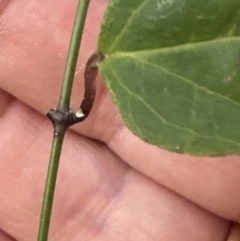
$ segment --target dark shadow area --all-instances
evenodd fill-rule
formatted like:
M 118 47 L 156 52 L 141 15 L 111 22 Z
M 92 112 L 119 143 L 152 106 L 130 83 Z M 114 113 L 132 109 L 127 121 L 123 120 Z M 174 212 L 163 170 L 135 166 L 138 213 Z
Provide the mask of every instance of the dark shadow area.
M 0 3 L 0 16 L 4 13 L 10 3 L 11 2 L 14 0 L 1 0 Z
M 11 237 L 3 231 L 0 229 L 0 241 L 17 241 L 15 239 Z

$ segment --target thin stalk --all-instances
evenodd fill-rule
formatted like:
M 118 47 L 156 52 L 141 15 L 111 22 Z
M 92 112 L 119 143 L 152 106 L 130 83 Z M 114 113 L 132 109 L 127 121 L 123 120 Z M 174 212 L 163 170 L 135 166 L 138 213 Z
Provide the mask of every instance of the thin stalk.
M 48 239 L 48 235 L 50 223 L 53 200 L 56 182 L 59 164 L 60 157 L 61 153 L 64 136 L 66 129 L 63 125 L 61 128 L 62 130 L 62 134 L 56 135 L 54 135 L 52 145 L 52 149 L 49 163 L 48 172 L 45 188 L 44 197 L 42 207 L 41 223 L 40 223 L 38 240 L 41 241 L 47 241 Z
M 58 108 L 59 110 L 64 112 L 68 111 L 72 89 L 72 88 L 77 61 L 79 53 L 80 44 L 82 37 L 85 21 L 89 4 L 90 0 L 80 0 L 78 8 L 74 26 L 70 45 L 68 55 L 63 83 L 61 92 L 61 96 L 59 102 Z
M 71 96 L 74 78 L 82 36 L 88 8 L 90 0 L 79 0 L 71 41 L 69 49 L 68 57 L 66 65 L 64 78 L 62 87 L 61 94 L 57 110 L 52 110 L 47 114 L 52 121 L 54 126 L 54 134 L 50 159 L 49 163 L 48 172 L 44 194 L 40 223 L 38 237 L 38 241 L 48 241 L 48 236 L 54 195 L 57 176 L 60 157 L 65 133 L 68 127 L 70 122 L 65 118 L 71 114 L 69 105 Z

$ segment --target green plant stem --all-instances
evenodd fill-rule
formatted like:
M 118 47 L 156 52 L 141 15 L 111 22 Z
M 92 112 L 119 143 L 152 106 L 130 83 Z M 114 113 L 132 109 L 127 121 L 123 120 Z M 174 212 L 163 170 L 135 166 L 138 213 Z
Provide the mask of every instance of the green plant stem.
M 58 171 L 59 163 L 62 147 L 64 136 L 66 129 L 63 125 L 62 127 L 59 127 L 62 129 L 62 133 L 57 135 L 54 135 L 52 145 L 52 149 L 49 163 L 47 179 L 45 188 L 44 199 L 42 207 L 41 226 L 40 224 L 38 240 L 40 241 L 44 241 L 48 240 L 48 234 L 50 223 L 51 213 L 53 201 L 55 187 L 57 176 Z
M 58 108 L 59 110 L 64 112 L 68 111 L 72 89 L 72 88 L 74 77 L 77 61 L 79 53 L 80 44 L 82 37 L 85 21 L 89 4 L 90 0 L 80 0 L 78 8 L 74 26 L 70 45 L 65 71 L 64 79 L 62 87 L 61 96 L 59 102 Z
M 47 177 L 44 195 L 38 236 L 38 241 L 47 241 L 48 237 L 51 215 L 56 182 L 58 170 L 59 163 L 62 147 L 64 136 L 68 126 L 68 125 L 60 121 L 53 121 L 54 127 L 54 134 L 50 159 L 49 164 Z M 70 106 L 69 108 L 75 71 L 77 63 L 80 45 L 81 41 L 88 8 L 90 0 L 80 0 L 78 6 L 70 45 L 63 83 L 62 88 L 61 94 L 57 110 L 65 114 L 69 114 Z

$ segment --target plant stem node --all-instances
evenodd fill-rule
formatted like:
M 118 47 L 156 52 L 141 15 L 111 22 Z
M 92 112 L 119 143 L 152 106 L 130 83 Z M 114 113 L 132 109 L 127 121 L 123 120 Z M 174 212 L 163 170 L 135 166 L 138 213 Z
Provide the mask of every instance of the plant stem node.
M 76 115 L 72 108 L 70 109 L 66 112 L 61 111 L 57 109 L 50 109 L 47 115 L 55 127 L 56 123 L 57 124 L 63 125 L 65 128 L 69 128 L 68 127 L 84 120 L 84 115 Z

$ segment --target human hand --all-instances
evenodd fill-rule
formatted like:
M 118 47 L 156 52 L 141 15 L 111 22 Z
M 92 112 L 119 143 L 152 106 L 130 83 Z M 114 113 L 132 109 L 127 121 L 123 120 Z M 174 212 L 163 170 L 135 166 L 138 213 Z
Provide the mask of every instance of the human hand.
M 193 157 L 169 152 L 146 143 L 135 136 L 125 127 L 113 102 L 100 76 L 97 85 L 97 95 L 94 107 L 88 119 L 82 123 L 76 125 L 67 133 L 61 159 L 54 203 L 50 234 L 50 240 L 67 241 L 71 240 L 118 241 L 124 240 L 153 241 L 203 241 L 224 241 L 228 235 L 230 220 L 240 222 L 240 192 L 238 186 L 240 182 L 240 160 L 239 156 L 217 157 Z M 1 132 L 0 145 L 1 154 L 0 159 L 0 219 L 0 241 L 29 241 L 36 240 L 53 130 L 50 122 L 45 115 L 49 108 L 57 106 L 73 21 L 78 1 L 56 0 L 46 1 L 36 0 L 30 1 L 24 0 L 18 1 L 2 0 L 0 4 L 0 125 Z M 80 104 L 83 93 L 83 78 L 84 64 L 89 56 L 95 51 L 102 16 L 107 4 L 107 0 L 93 1 L 91 3 L 77 71 L 72 104 L 76 108 Z

